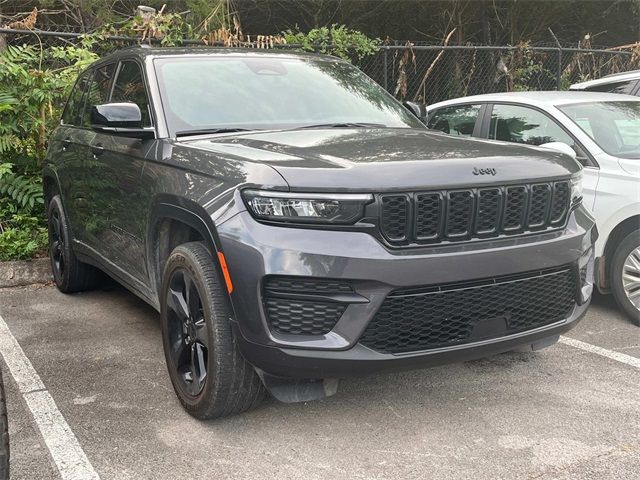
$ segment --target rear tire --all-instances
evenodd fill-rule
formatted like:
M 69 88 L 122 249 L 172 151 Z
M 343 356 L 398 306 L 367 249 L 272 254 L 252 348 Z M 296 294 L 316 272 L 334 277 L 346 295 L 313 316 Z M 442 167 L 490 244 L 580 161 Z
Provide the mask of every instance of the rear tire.
M 635 230 L 625 237 L 617 247 L 612 258 L 611 269 L 611 285 L 612 291 L 617 302 L 620 307 L 630 318 L 634 324 L 640 326 L 640 230 Z
M 49 254 L 51 262 L 52 271 L 57 288 L 64 293 L 71 293 L 88 290 L 97 287 L 101 277 L 101 272 L 92 266 L 79 261 L 72 250 L 70 231 L 60 196 L 56 195 L 51 200 L 48 207 Z
M 225 285 L 220 278 L 212 256 L 205 246 L 198 241 L 181 245 L 174 249 L 166 263 L 160 295 L 162 333 L 166 363 L 176 395 L 187 412 L 198 419 L 210 419 L 233 415 L 252 409 L 261 403 L 265 396 L 264 386 L 252 366 L 246 362 L 240 353 L 230 325 L 232 314 Z

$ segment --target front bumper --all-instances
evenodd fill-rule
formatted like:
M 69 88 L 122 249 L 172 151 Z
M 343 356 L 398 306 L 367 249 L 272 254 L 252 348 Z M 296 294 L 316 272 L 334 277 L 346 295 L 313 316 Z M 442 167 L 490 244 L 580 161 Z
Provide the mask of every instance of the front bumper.
M 297 378 L 344 378 L 378 372 L 409 370 L 477 359 L 513 350 L 524 345 L 531 345 L 542 340 L 559 335 L 573 328 L 584 315 L 588 307 L 588 303 L 581 306 L 577 306 L 569 318 L 555 324 L 507 337 L 407 354 L 383 354 L 358 344 L 347 350 L 336 351 L 268 347 L 250 343 L 244 340 L 239 343 L 244 357 L 251 363 L 274 376 Z
M 563 333 L 571 328 L 584 315 L 590 298 L 590 289 L 583 289 L 587 296 L 576 291 L 576 304 L 568 317 L 549 325 L 509 335 L 458 345 L 400 354 L 380 353 L 357 342 L 389 293 L 400 288 L 461 282 L 483 278 L 498 277 L 570 265 L 577 271 L 591 260 L 596 233 L 592 217 L 582 207 L 573 211 L 564 230 L 529 236 L 496 239 L 470 244 L 441 245 L 429 248 L 389 250 L 367 233 L 290 228 L 257 223 L 245 210 L 217 227 L 234 286 L 231 298 L 235 316 L 234 328 L 242 353 L 251 364 L 272 375 L 300 378 L 335 378 L 384 370 L 413 368 L 467 360 L 506 351 Z M 367 301 L 350 305 L 332 330 L 324 335 L 299 335 L 274 333 L 269 327 L 263 306 L 262 287 L 265 277 L 271 275 L 301 276 L 322 279 L 344 279 L 352 282 L 356 290 Z

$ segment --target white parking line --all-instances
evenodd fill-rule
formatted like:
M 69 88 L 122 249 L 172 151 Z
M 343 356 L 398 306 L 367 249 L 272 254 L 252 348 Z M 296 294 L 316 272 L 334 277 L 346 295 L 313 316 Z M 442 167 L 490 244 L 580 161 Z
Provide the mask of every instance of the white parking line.
M 565 336 L 561 336 L 559 342 L 589 352 L 629 365 L 634 367 L 640 369 L 640 358 L 635 357 L 622 353 L 610 350 L 600 347 Z
M 99 476 L 92 466 L 74 434 L 56 405 L 54 400 L 47 390 L 39 376 L 17 341 L 10 331 L 2 316 L 0 316 L 0 351 L 8 368 L 27 404 L 63 480 L 98 480 Z

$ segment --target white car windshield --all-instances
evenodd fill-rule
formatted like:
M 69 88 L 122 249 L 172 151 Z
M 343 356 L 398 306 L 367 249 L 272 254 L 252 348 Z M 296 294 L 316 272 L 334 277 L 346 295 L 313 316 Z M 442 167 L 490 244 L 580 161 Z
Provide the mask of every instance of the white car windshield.
M 607 153 L 616 157 L 640 159 L 640 101 L 608 101 L 604 102 L 583 103 L 559 106 L 560 110 L 569 117 Z

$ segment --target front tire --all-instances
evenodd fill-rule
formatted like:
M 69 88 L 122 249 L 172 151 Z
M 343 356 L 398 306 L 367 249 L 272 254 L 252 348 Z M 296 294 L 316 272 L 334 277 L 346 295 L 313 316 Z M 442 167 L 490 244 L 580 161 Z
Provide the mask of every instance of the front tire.
M 640 230 L 635 230 L 625 237 L 617 247 L 612 259 L 611 272 L 611 281 L 612 291 L 617 302 L 621 308 L 631 319 L 636 325 L 640 326 Z
M 71 244 L 71 234 L 60 196 L 56 195 L 50 201 L 47 212 L 48 222 L 49 249 L 52 271 L 57 288 L 64 293 L 72 293 L 92 289 L 99 283 L 101 273 L 90 265 L 79 261 L 73 251 Z
M 179 400 L 188 413 L 199 419 L 212 419 L 241 413 L 257 406 L 265 396 L 264 386 L 251 365 L 246 362 L 239 352 L 230 324 L 232 313 L 224 283 L 220 279 L 212 255 L 201 242 L 192 242 L 178 246 L 171 254 L 166 264 L 160 296 L 163 343 L 166 361 L 172 383 Z

